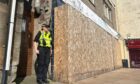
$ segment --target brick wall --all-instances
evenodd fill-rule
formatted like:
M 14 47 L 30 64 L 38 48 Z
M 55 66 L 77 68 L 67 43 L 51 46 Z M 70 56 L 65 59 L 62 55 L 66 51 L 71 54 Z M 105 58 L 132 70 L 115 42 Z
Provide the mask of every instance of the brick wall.
M 86 78 L 95 76 L 100 74 L 103 73 L 114 70 L 115 68 L 119 68 L 122 66 L 121 63 L 121 58 L 120 54 L 118 41 L 109 34 L 100 28 L 93 22 L 89 19 L 84 16 L 79 12 L 71 7 L 67 5 L 64 5 L 55 9 L 55 34 L 54 47 L 55 45 L 54 52 L 54 59 L 55 63 L 54 68 L 55 79 L 63 82 L 72 83 L 76 81 L 81 80 Z

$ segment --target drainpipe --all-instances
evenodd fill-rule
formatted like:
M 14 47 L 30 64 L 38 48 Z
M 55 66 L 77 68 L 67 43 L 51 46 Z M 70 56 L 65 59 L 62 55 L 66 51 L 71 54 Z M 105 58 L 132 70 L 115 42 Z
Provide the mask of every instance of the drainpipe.
M 11 0 L 10 3 L 10 16 L 8 28 L 8 38 L 6 46 L 5 54 L 4 59 L 4 63 L 2 75 L 2 80 L 1 84 L 7 84 L 8 74 L 8 72 L 10 69 L 11 53 L 12 49 L 13 36 L 14 28 L 15 16 L 16 6 L 17 0 Z

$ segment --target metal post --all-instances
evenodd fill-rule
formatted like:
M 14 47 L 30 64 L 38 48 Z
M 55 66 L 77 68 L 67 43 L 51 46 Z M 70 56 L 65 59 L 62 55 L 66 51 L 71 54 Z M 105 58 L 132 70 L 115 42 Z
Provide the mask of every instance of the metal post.
M 50 22 L 52 30 L 52 41 L 54 41 L 54 0 L 52 0 L 51 5 L 51 18 Z M 54 76 L 54 42 L 52 42 L 52 49 L 51 62 L 51 80 L 53 80 Z
M 8 74 L 9 69 L 10 71 L 10 63 L 11 57 L 12 45 L 13 39 L 14 25 L 15 18 L 16 4 L 17 0 L 11 0 L 11 5 L 10 10 L 11 8 L 10 12 L 10 16 L 8 30 L 9 28 L 8 34 L 8 38 L 6 46 L 7 44 L 6 48 L 5 55 L 4 59 L 5 57 L 4 62 L 4 63 L 2 75 L 2 80 L 1 84 L 7 84 Z

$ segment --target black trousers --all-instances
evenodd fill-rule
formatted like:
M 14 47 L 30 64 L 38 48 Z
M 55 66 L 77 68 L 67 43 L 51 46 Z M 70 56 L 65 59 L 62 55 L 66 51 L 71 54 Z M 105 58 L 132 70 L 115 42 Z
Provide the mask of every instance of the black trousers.
M 37 58 L 35 64 L 35 71 L 37 76 L 37 80 L 43 80 L 47 79 L 47 74 L 50 61 L 50 48 L 46 47 L 39 47 L 39 55 L 38 53 Z

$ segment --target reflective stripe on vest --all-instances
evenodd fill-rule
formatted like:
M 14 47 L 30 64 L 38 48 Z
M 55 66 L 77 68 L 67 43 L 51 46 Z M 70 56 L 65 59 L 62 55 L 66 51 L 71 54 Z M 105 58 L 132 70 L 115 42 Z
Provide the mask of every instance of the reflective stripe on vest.
M 43 31 L 41 31 L 41 34 L 39 40 L 39 46 L 44 47 L 51 47 L 51 41 L 52 39 L 50 35 L 50 32 L 47 32 L 47 33 Z M 45 41 L 45 45 L 44 46 L 43 39 Z

